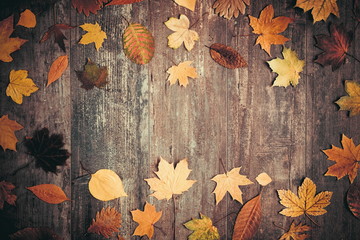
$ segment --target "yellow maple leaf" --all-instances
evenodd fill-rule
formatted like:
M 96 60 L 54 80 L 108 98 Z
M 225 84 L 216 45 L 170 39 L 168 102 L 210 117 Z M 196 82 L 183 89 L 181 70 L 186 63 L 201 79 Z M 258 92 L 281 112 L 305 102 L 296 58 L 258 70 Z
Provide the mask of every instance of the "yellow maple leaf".
M 274 10 L 272 5 L 269 5 L 263 9 L 260 14 L 259 19 L 252 16 L 249 16 L 250 21 L 250 25 L 253 29 L 253 33 L 261 35 L 256 39 L 256 44 L 260 44 L 261 48 L 264 49 L 271 57 L 270 47 L 274 44 L 283 44 L 290 39 L 278 34 L 286 30 L 289 23 L 293 22 L 293 19 L 288 17 L 282 16 L 274 18 Z
M 100 50 L 98 49 L 101 48 L 105 38 L 106 40 L 107 38 L 107 36 L 105 32 L 101 30 L 101 26 L 97 23 L 93 24 L 87 23 L 79 26 L 84 30 L 89 32 L 83 35 L 79 42 L 81 44 L 86 44 L 95 43 L 95 46 L 96 50 Z
M 14 31 L 13 26 L 13 15 L 11 15 L 11 16 L 5 19 L 0 22 L 0 60 L 4 62 L 9 62 L 13 61 L 13 58 L 9 55 L 12 53 L 17 50 L 19 50 L 22 45 L 29 40 L 18 38 L 10 38 L 10 36 L 13 32 Z
M 339 10 L 337 4 L 337 0 L 297 0 L 295 7 L 303 8 L 304 12 L 308 11 L 312 9 L 313 23 L 323 20 L 326 21 L 330 14 L 331 13 L 339 17 Z
M 169 18 L 169 20 L 164 23 L 170 30 L 175 31 L 167 37 L 168 39 L 168 46 L 174 49 L 175 49 L 179 48 L 183 42 L 185 47 L 188 51 L 191 51 L 195 45 L 195 41 L 199 40 L 199 36 L 198 33 L 192 30 L 189 30 L 190 24 L 190 22 L 186 15 L 181 14 L 179 19 L 173 17 Z
M 24 127 L 15 121 L 8 118 L 8 115 L 5 115 L 0 118 L 0 144 L 4 150 L 8 149 L 16 151 L 16 144 L 18 140 L 14 132 L 15 131 L 20 130 Z
M 170 75 L 169 74 L 168 81 L 170 82 L 170 86 L 171 85 L 175 84 L 179 79 L 179 83 L 181 87 L 182 86 L 186 87 L 188 84 L 188 77 L 195 78 L 199 77 L 198 76 L 196 70 L 196 68 L 190 66 L 190 64 L 193 62 L 191 61 L 184 61 L 186 62 L 181 62 L 179 65 L 170 67 L 167 71 Z
M 233 199 L 238 201 L 243 204 L 242 196 L 242 192 L 239 187 L 239 186 L 243 186 L 251 184 L 253 184 L 253 182 L 251 181 L 244 175 L 239 174 L 241 167 L 237 168 L 234 168 L 228 172 L 223 174 L 219 174 L 212 178 L 211 180 L 216 181 L 217 185 L 213 192 L 215 194 L 216 198 L 216 204 L 217 204 L 222 200 L 226 193 L 227 191 L 231 195 Z
M 20 18 L 17 24 L 18 25 L 23 26 L 29 28 L 34 28 L 36 25 L 36 17 L 34 13 L 31 10 L 27 9 L 20 14 Z
M 304 232 L 312 230 L 311 229 L 311 227 L 304 224 L 300 223 L 297 225 L 293 222 L 292 222 L 288 231 L 289 232 L 284 233 L 279 239 L 280 240 L 292 240 L 290 239 L 297 240 L 303 240 L 309 237 L 309 235 L 308 234 L 304 234 Z
M 165 199 L 169 200 L 174 194 L 181 194 L 189 189 L 196 181 L 194 180 L 186 180 L 191 171 L 188 167 L 188 163 L 186 159 L 181 160 L 174 169 L 174 164 L 171 164 L 161 157 L 160 156 L 160 161 L 158 167 L 158 172 L 154 173 L 159 177 L 150 178 L 145 180 L 149 185 L 151 189 L 155 191 L 154 193 L 150 195 L 155 197 L 159 200 Z
M 30 94 L 35 92 L 39 89 L 30 78 L 27 78 L 28 74 L 28 71 L 24 70 L 11 70 L 9 77 L 10 78 L 10 82 L 6 90 L 6 95 L 11 97 L 14 102 L 18 104 L 22 104 L 23 100 L 23 96 L 30 96 Z
M 208 217 L 200 213 L 200 219 L 193 219 L 185 223 L 184 226 L 188 229 L 193 231 L 193 233 L 192 234 L 188 236 L 188 240 L 216 240 L 220 239 L 220 234 L 219 236 L 218 229 L 214 226 L 213 225 L 212 220 Z
M 281 86 L 286 87 L 290 85 L 295 86 L 297 85 L 300 77 L 299 73 L 302 72 L 305 62 L 304 60 L 299 60 L 299 59 L 295 51 L 294 51 L 289 48 L 283 47 L 283 51 L 282 54 L 284 59 L 277 58 L 272 60 L 268 61 L 268 63 L 273 72 L 276 72 L 278 75 L 275 80 L 273 84 L 273 86 Z
M 337 99 L 336 104 L 338 104 L 340 108 L 340 110 L 350 111 L 350 117 L 355 116 L 360 114 L 360 84 L 354 81 L 346 80 L 345 83 L 345 90 L 348 94 L 350 96 L 342 96 L 338 101 Z
M 278 194 L 280 199 L 280 203 L 287 208 L 280 211 L 280 214 L 291 217 L 296 217 L 304 214 L 309 215 L 317 216 L 325 214 L 327 212 L 324 208 L 330 204 L 330 200 L 332 196 L 332 192 L 328 191 L 321 192 L 316 195 L 316 186 L 309 177 L 305 179 L 302 184 L 298 189 L 298 196 L 289 190 L 278 190 Z
M 185 7 L 192 11 L 196 10 L 195 9 L 196 0 L 173 0 L 179 5 Z
M 134 235 L 140 236 L 147 235 L 149 239 L 151 239 L 154 233 L 154 224 L 160 219 L 162 215 L 162 211 L 158 212 L 156 212 L 155 206 L 152 205 L 146 202 L 144 209 L 144 211 L 142 211 L 138 209 L 131 211 L 132 216 L 134 221 L 138 223 L 139 224 L 136 228 L 133 234 Z

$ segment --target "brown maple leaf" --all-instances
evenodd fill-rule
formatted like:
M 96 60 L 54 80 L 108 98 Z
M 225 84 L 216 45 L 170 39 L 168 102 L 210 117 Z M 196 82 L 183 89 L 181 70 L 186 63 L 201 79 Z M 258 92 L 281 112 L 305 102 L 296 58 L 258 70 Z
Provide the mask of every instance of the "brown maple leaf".
M 97 11 L 100 10 L 103 6 L 103 4 L 108 2 L 108 0 L 71 0 L 72 6 L 77 9 L 77 10 L 79 13 L 83 13 L 87 16 L 89 16 L 90 12 L 94 14 L 97 14 Z
M 345 28 L 342 24 L 340 25 L 330 24 L 330 36 L 324 35 L 315 35 L 316 41 L 316 45 L 314 45 L 324 51 L 318 55 L 315 61 L 323 66 L 330 65 L 332 66 L 332 71 L 338 69 L 341 65 L 345 63 L 345 56 L 348 55 L 348 50 L 353 39 L 353 35 L 351 31 L 347 32 Z
M 84 67 L 84 71 L 76 71 L 77 76 L 79 80 L 83 84 L 81 87 L 87 90 L 93 89 L 95 85 L 97 88 L 101 88 L 105 86 L 108 82 L 106 80 L 108 73 L 107 67 L 98 67 L 96 63 L 92 62 L 91 59 L 88 58 L 86 65 Z
M 67 40 L 66 36 L 63 34 L 62 30 L 66 30 L 74 28 L 75 27 L 65 24 L 56 24 L 48 28 L 47 32 L 45 32 L 39 42 L 41 43 L 47 41 L 53 34 L 54 36 L 54 42 L 58 44 L 61 49 L 65 52 L 66 52 L 66 50 L 64 40 Z
M 104 208 L 99 212 L 96 213 L 96 219 L 93 219 L 91 224 L 87 231 L 90 233 L 95 233 L 104 236 L 105 238 L 109 238 L 114 232 L 119 232 L 119 228 L 121 227 L 121 213 L 117 212 L 118 211 L 114 208 L 109 207 L 105 209 Z
M 349 179 L 352 184 L 357 175 L 358 170 L 360 166 L 359 164 L 360 160 L 360 144 L 355 147 L 353 140 L 347 137 L 343 133 L 341 142 L 343 149 L 337 147 L 333 145 L 331 149 L 327 149 L 322 151 L 328 156 L 328 160 L 335 161 L 336 163 L 328 168 L 328 170 L 325 174 L 325 176 L 334 176 L 340 179 L 348 174 Z
M 9 203 L 7 204 L 14 205 L 15 207 L 15 202 L 17 198 L 17 196 L 11 193 L 11 192 L 15 187 L 12 183 L 4 181 L 1 181 L 0 184 L 0 209 L 3 209 L 4 203 L 5 202 Z
M 0 144 L 4 150 L 8 149 L 16 151 L 16 144 L 18 141 L 14 132 L 23 128 L 20 124 L 15 121 L 8 118 L 8 115 L 5 115 L 0 118 Z

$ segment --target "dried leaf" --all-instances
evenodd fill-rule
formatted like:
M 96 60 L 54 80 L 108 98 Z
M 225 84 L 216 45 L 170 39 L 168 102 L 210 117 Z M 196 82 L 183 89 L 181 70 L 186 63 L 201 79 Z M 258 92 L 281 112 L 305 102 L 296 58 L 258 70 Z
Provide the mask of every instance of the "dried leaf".
M 5 152 L 6 148 L 11 150 L 16 151 L 16 144 L 18 141 L 14 132 L 22 129 L 24 127 L 15 121 L 8 118 L 8 115 L 3 115 L 0 119 L 0 144 Z
M 168 39 L 168 46 L 171 48 L 176 49 L 178 48 L 184 43 L 185 48 L 189 51 L 191 51 L 195 45 L 195 41 L 199 40 L 199 36 L 198 33 L 192 30 L 189 30 L 190 24 L 190 22 L 186 15 L 181 14 L 179 18 L 179 19 L 173 17 L 169 18 L 169 20 L 163 23 L 171 30 L 175 32 L 171 34 L 167 37 Z
M 188 240 L 216 240 L 220 239 L 220 234 L 219 236 L 218 229 L 214 226 L 213 225 L 212 220 L 208 217 L 200 213 L 200 219 L 193 219 L 185 223 L 184 226 L 188 229 L 194 232 L 188 236 Z
M 71 0 L 72 4 L 73 7 L 76 8 L 79 13 L 83 13 L 87 16 L 89 16 L 90 13 L 97 14 L 97 11 L 101 9 L 102 8 L 104 3 L 108 2 L 108 0 Z
M 304 214 L 316 216 L 322 215 L 328 212 L 324 208 L 330 204 L 330 200 L 332 196 L 332 192 L 328 191 L 318 193 L 315 197 L 316 191 L 316 185 L 309 178 L 305 178 L 302 185 L 298 189 L 298 196 L 289 190 L 278 190 L 278 194 L 280 199 L 280 203 L 287 208 L 280 211 L 280 214 L 291 217 L 295 217 L 300 216 Z
M 92 196 L 99 200 L 103 201 L 107 201 L 115 199 L 120 197 L 127 196 L 127 195 L 124 190 L 123 184 L 120 178 L 114 171 L 107 169 L 101 169 L 96 172 L 96 173 L 91 175 L 91 178 L 89 182 L 89 190 Z
M 282 54 L 284 59 L 277 58 L 272 60 L 268 61 L 267 62 L 272 70 L 272 71 L 277 73 L 278 75 L 275 80 L 272 86 L 279 86 L 286 87 L 290 85 L 295 86 L 297 85 L 300 77 L 299 73 L 302 72 L 305 62 L 304 60 L 299 60 L 299 59 L 295 51 L 294 51 L 289 48 L 283 47 L 283 51 Z
M 39 89 L 35 84 L 32 79 L 28 78 L 28 71 L 26 70 L 11 70 L 9 76 L 10 82 L 6 90 L 6 95 L 11 97 L 14 102 L 18 104 L 22 104 L 23 100 L 23 96 L 31 96 L 29 95 L 35 92 Z
M 218 15 L 222 16 L 227 19 L 231 19 L 232 17 L 236 18 L 240 15 L 238 13 L 245 14 L 245 11 L 246 5 L 250 5 L 250 0 L 216 0 L 212 7 L 215 9 L 215 14 L 220 14 Z
M 15 202 L 17 198 L 17 196 L 11 192 L 15 187 L 12 183 L 4 181 L 0 181 L 0 209 L 3 209 L 4 205 L 4 202 L 6 202 L 11 205 L 15 206 Z
M 341 144 L 342 142 L 343 149 L 334 146 L 333 144 L 331 149 L 322 150 L 328 156 L 328 160 L 335 161 L 336 163 L 328 168 L 328 170 L 325 174 L 325 176 L 332 176 L 337 177 L 338 180 L 347 175 L 348 175 L 350 181 L 352 184 L 357 175 L 358 170 L 360 166 L 358 162 L 360 161 L 360 144 L 355 147 L 353 140 L 347 137 L 343 133 Z
M 261 186 L 265 186 L 272 182 L 272 179 L 271 178 L 267 173 L 263 172 L 264 173 L 260 173 L 256 178 L 256 180 Z
M 167 80 L 170 82 L 170 86 L 171 85 L 175 84 L 179 79 L 179 81 L 180 86 L 182 86 L 186 87 L 188 84 L 188 77 L 193 78 L 197 78 L 198 76 L 196 70 L 196 68 L 190 66 L 190 64 L 193 62 L 191 61 L 184 61 L 186 62 L 182 62 L 178 65 L 177 66 L 175 65 L 169 68 L 166 72 L 170 74 Z
M 144 0 L 112 0 L 112 1 L 106 4 L 106 6 L 113 5 L 119 5 L 130 4 L 140 2 Z
M 326 21 L 330 14 L 331 13 L 338 17 L 339 17 L 339 10 L 337 4 L 337 0 L 297 0 L 295 7 L 297 7 L 301 8 L 306 12 L 312 9 L 313 23 L 323 20 Z
M 108 76 L 108 71 L 106 66 L 104 67 L 100 67 L 95 63 L 90 60 L 92 59 L 88 59 L 86 64 L 84 67 L 84 71 L 76 71 L 77 76 L 80 82 L 82 82 L 82 86 L 81 87 L 87 90 L 93 89 L 94 87 L 95 86 L 99 88 L 100 88 L 104 87 L 108 82 L 105 80 Z
M 235 222 L 232 240 L 250 240 L 255 234 L 260 224 L 261 216 L 262 213 L 261 208 L 261 195 L 259 195 L 250 200 L 243 206 L 238 215 Z
M 138 209 L 131 211 L 132 216 L 133 220 L 139 224 L 136 228 L 133 234 L 134 235 L 140 236 L 147 235 L 149 239 L 151 239 L 154 233 L 154 224 L 161 218 L 162 214 L 162 212 L 156 212 L 156 207 L 146 202 L 145 204 L 144 211 L 138 210 Z
M 228 46 L 221 44 L 217 43 L 210 45 L 210 54 L 213 60 L 222 66 L 226 68 L 233 69 L 245 67 L 247 67 L 247 63 L 239 53 L 234 49 Z
M 36 17 L 34 13 L 31 10 L 27 9 L 20 14 L 20 18 L 17 24 L 18 25 L 23 26 L 27 28 L 34 28 L 36 25 Z
M 155 48 L 155 44 L 154 39 L 150 31 L 142 25 L 134 23 L 128 26 L 125 30 L 123 37 L 123 43 L 125 54 L 132 62 L 139 64 L 146 64 L 150 62 L 154 55 Z
M 150 186 L 151 190 L 156 191 L 150 195 L 155 197 L 159 200 L 165 199 L 169 200 L 174 194 L 181 194 L 189 189 L 196 181 L 194 180 L 186 180 L 191 171 L 188 167 L 187 159 L 183 159 L 177 164 L 174 170 L 174 164 L 170 164 L 164 159 L 160 157 L 160 161 L 158 167 L 159 171 L 154 173 L 159 177 L 150 178 L 145 180 Z
M 293 222 L 292 222 L 288 231 L 289 232 L 284 233 L 279 239 L 280 240 L 292 240 L 290 239 L 297 240 L 304 240 L 310 236 L 308 234 L 304 234 L 304 232 L 312 230 L 311 229 L 311 227 L 304 224 L 300 223 L 297 225 Z
M 105 210 L 104 207 L 101 211 L 96 213 L 96 219 L 93 219 L 91 224 L 87 231 L 87 232 L 91 233 L 95 233 L 104 236 L 105 238 L 109 238 L 113 233 L 118 232 L 119 232 L 119 228 L 121 227 L 121 213 L 118 212 L 115 208 L 107 207 Z
M 93 24 L 87 23 L 79 26 L 83 29 L 83 30 L 89 32 L 85 34 L 84 34 L 80 40 L 79 43 L 82 44 L 87 45 L 85 44 L 95 43 L 95 47 L 97 51 L 101 48 L 105 38 L 106 40 L 107 38 L 107 36 L 105 32 L 101 30 L 101 26 L 97 23 Z
M 49 131 L 47 128 L 43 128 L 43 129 L 35 131 L 32 138 L 27 138 L 24 140 L 24 144 L 27 149 L 28 153 L 34 157 L 36 161 L 36 166 L 37 168 L 41 167 L 45 172 L 50 172 L 57 173 L 57 166 L 63 166 L 66 164 L 66 160 L 69 158 L 70 154 L 67 149 L 63 149 L 64 145 L 63 136 L 59 134 L 55 134 L 49 135 Z
M 345 63 L 345 57 L 352 41 L 353 35 L 351 31 L 347 32 L 343 25 L 339 25 L 331 24 L 330 27 L 330 36 L 324 35 L 317 35 L 315 36 L 317 44 L 315 46 L 319 48 L 324 51 L 318 55 L 315 61 L 323 66 L 330 65 L 332 66 L 332 71 L 334 71 L 340 67 L 341 65 Z
M 274 18 L 274 10 L 272 5 L 269 5 L 261 11 L 259 18 L 256 18 L 252 16 L 249 16 L 250 21 L 250 25 L 253 29 L 253 33 L 261 35 L 256 39 L 256 44 L 260 44 L 261 48 L 264 49 L 271 57 L 270 47 L 274 44 L 283 44 L 290 39 L 278 34 L 286 30 L 288 26 L 288 24 L 293 22 L 294 20 L 288 17 L 282 16 Z
M 217 185 L 213 192 L 215 194 L 216 198 L 216 204 L 218 204 L 223 198 L 228 191 L 230 195 L 231 195 L 233 199 L 238 201 L 243 204 L 242 196 L 242 192 L 239 186 L 243 186 L 253 184 L 253 182 L 251 181 L 244 175 L 239 174 L 241 167 L 238 168 L 234 168 L 228 172 L 224 174 L 219 174 L 212 178 L 211 180 L 216 181 Z
M 66 30 L 74 28 L 75 27 L 65 24 L 55 24 L 48 28 L 47 32 L 45 32 L 39 42 L 41 43 L 47 41 L 53 34 L 54 36 L 54 42 L 58 44 L 61 49 L 65 52 L 66 52 L 64 40 L 66 40 L 67 39 L 63 33 L 62 30 Z
M 347 203 L 349 208 L 356 218 L 360 219 L 360 183 L 354 183 L 352 184 L 351 184 L 349 189 L 347 193 Z
M 44 227 L 39 227 L 41 228 L 25 228 L 16 232 L 17 233 L 12 234 L 9 236 L 11 240 L 63 240 L 63 238 L 59 237 L 52 229 Z
M 174 0 L 175 2 L 176 3 L 181 6 L 187 8 L 192 11 L 194 11 L 195 10 L 196 0 Z
M 56 185 L 52 184 L 42 184 L 34 186 L 26 188 L 29 190 L 41 200 L 48 203 L 53 204 L 57 204 L 70 200 L 66 195 L 62 189 Z
M 348 94 L 350 96 L 343 96 L 338 100 L 334 103 L 339 104 L 340 110 L 350 111 L 350 117 L 355 116 L 360 114 L 360 84 L 354 81 L 346 80 L 345 83 L 345 90 Z
M 52 83 L 57 80 L 61 77 L 68 66 L 68 56 L 66 55 L 62 55 L 64 56 L 59 56 L 52 64 L 49 70 L 48 75 L 48 81 L 46 86 L 48 86 Z
M 20 49 L 20 48 L 24 43 L 28 41 L 28 40 L 23 39 L 19 38 L 10 38 L 10 36 L 13 32 L 14 31 L 13 26 L 13 15 L 11 15 L 11 16 L 1 21 L 0 22 L 0 60 L 4 62 L 9 62 L 13 61 L 13 58 L 9 55 L 12 53 Z

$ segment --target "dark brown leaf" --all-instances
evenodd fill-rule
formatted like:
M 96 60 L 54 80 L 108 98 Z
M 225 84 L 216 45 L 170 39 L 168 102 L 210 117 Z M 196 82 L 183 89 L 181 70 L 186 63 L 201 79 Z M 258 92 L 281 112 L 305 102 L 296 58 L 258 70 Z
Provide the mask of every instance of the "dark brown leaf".
M 18 197 L 10 192 L 16 187 L 12 184 L 13 183 L 2 181 L 0 183 L 0 209 L 3 209 L 4 203 L 5 202 L 6 202 L 11 205 L 15 205 L 15 202 L 17 198 Z
M 347 201 L 349 208 L 356 218 L 360 219 L 360 183 L 352 183 L 350 187 L 347 194 Z
M 108 2 L 108 0 L 71 0 L 72 6 L 77 9 L 77 10 L 79 13 L 83 13 L 87 16 L 89 16 L 90 12 L 94 14 L 97 14 L 97 11 L 100 10 L 103 6 L 103 4 Z
M 66 52 L 64 41 L 65 40 L 67 39 L 61 30 L 66 30 L 74 28 L 75 27 L 65 24 L 56 24 L 47 29 L 49 30 L 47 30 L 44 34 L 40 40 L 39 42 L 41 43 L 47 41 L 53 34 L 54 36 L 54 42 L 58 44 L 61 49 L 65 52 Z
M 59 134 L 55 134 L 49 135 L 49 131 L 47 128 L 43 128 L 43 129 L 35 131 L 31 139 L 25 139 L 24 144 L 28 150 L 28 154 L 32 155 L 36 160 L 36 167 L 40 167 L 46 172 L 50 172 L 57 173 L 57 166 L 63 166 L 66 164 L 66 160 L 69 158 L 70 154 L 67 149 L 63 149 L 64 144 L 63 140 L 63 136 Z
M 98 67 L 97 64 L 88 59 L 86 64 L 84 67 L 84 71 L 76 71 L 77 76 L 79 80 L 83 84 L 81 87 L 87 90 L 94 88 L 94 86 L 101 88 L 105 86 L 108 82 L 106 80 L 108 73 L 107 67 Z
M 43 227 L 39 227 L 41 228 L 25 228 L 16 232 L 16 233 L 10 235 L 10 239 L 13 240 L 63 240 L 63 238 L 59 237 L 54 231 L 49 228 Z
M 237 51 L 230 47 L 222 44 L 217 43 L 210 45 L 210 54 L 214 61 L 221 65 L 222 66 L 230 69 L 234 69 L 243 67 L 247 67 L 247 63 L 246 62 L 243 58 Z

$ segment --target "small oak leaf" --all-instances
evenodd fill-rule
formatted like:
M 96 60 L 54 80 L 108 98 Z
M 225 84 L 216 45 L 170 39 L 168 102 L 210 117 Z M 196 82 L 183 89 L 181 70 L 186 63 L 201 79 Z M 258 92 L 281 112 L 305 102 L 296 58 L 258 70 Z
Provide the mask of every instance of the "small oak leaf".
M 66 52 L 66 50 L 64 40 L 66 40 L 67 39 L 63 33 L 62 30 L 66 30 L 74 28 L 75 27 L 65 24 L 55 24 L 48 28 L 48 29 L 44 34 L 40 40 L 39 42 L 41 43 L 47 41 L 53 34 L 54 36 L 54 42 L 57 43 L 60 48 L 65 52 Z
M 133 220 L 139 224 L 136 228 L 133 234 L 134 235 L 140 236 L 147 235 L 149 239 L 151 239 L 154 233 L 154 224 L 161 218 L 162 214 L 162 212 L 156 212 L 155 206 L 152 205 L 146 202 L 145 204 L 144 211 L 142 211 L 138 209 L 131 211 L 132 216 Z
M 191 61 L 183 61 L 185 62 L 181 62 L 179 65 L 170 67 L 167 71 L 170 75 L 169 74 L 168 81 L 170 82 L 170 86 L 171 85 L 175 84 L 179 79 L 179 83 L 181 87 L 182 86 L 186 87 L 188 84 L 188 77 L 193 78 L 197 78 L 198 76 L 196 70 L 196 68 L 190 66 L 190 64 L 193 62 Z
M 348 94 L 348 96 L 343 96 L 338 100 L 335 103 L 339 105 L 341 111 L 342 110 L 349 111 L 350 113 L 350 117 L 355 116 L 360 114 L 360 84 L 354 81 L 345 80 L 345 90 Z
M 6 95 L 11 97 L 11 98 L 14 102 L 18 104 L 22 104 L 23 100 L 23 96 L 31 96 L 29 95 L 35 92 L 39 89 L 35 84 L 32 79 L 28 78 L 28 71 L 26 70 L 11 70 L 10 72 L 9 79 L 10 77 L 10 82 L 6 90 Z
M 250 0 L 216 0 L 212 6 L 215 10 L 215 14 L 220 14 L 218 15 L 222 16 L 227 19 L 231 19 L 232 17 L 236 18 L 240 15 L 238 13 L 245 14 L 245 11 L 246 5 L 250 5 Z
M 297 225 L 293 222 L 292 222 L 288 231 L 289 232 L 284 233 L 279 239 L 280 240 L 304 240 L 310 236 L 308 234 L 304 234 L 304 232 L 312 230 L 311 229 L 311 227 L 304 224 L 300 223 Z
M 95 63 L 91 61 L 92 60 L 88 58 L 87 62 L 84 67 L 84 71 L 76 71 L 77 76 L 79 81 L 83 84 L 82 85 L 81 87 L 87 90 L 93 89 L 95 85 L 97 88 L 101 88 L 105 86 L 108 82 L 106 80 L 108 76 L 108 71 L 106 66 L 104 67 L 100 67 Z
M 87 232 L 91 233 L 95 233 L 104 236 L 105 238 L 109 238 L 113 233 L 118 232 L 119 232 L 119 228 L 121 227 L 121 213 L 120 213 L 114 208 L 109 207 L 105 209 L 104 208 L 99 212 L 96 213 L 96 218 L 92 220 L 92 222 L 90 226 L 87 231 Z
M 176 3 L 181 6 L 187 8 L 192 11 L 194 11 L 195 10 L 196 0 L 174 0 L 175 2 Z
M 214 226 L 213 225 L 212 220 L 208 217 L 200 213 L 200 219 L 193 219 L 185 223 L 184 226 L 188 229 L 194 232 L 188 236 L 188 240 L 216 240 L 220 239 L 220 234 L 219 236 L 218 229 Z
M 297 0 L 296 3 L 295 7 L 297 7 L 301 8 L 306 12 L 312 9 L 313 23 L 323 20 L 326 21 L 329 16 L 331 13 L 338 17 L 339 17 L 339 10 L 337 4 L 337 0 Z
M 36 25 L 36 17 L 34 13 L 31 10 L 27 9 L 20 14 L 20 18 L 17 24 L 18 25 L 23 26 L 29 28 L 34 28 Z
M 80 40 L 79 43 L 82 44 L 87 45 L 85 44 L 95 43 L 95 46 L 96 50 L 100 50 L 98 49 L 101 48 L 105 38 L 106 40 L 107 38 L 106 32 L 102 31 L 101 26 L 97 23 L 93 24 L 87 23 L 84 24 L 79 26 L 83 29 L 83 30 L 89 32 L 85 34 L 84 34 Z
M 15 121 L 8 118 L 8 115 L 3 115 L 0 119 L 0 144 L 5 152 L 6 148 L 11 150 L 16 151 L 16 144 L 18 141 L 14 132 L 22 129 L 24 127 Z
M 4 205 L 4 202 L 6 202 L 11 205 L 14 205 L 15 207 L 15 202 L 17 198 L 17 196 L 11 192 L 15 187 L 12 183 L 4 181 L 0 181 L 0 209 L 3 209 Z

